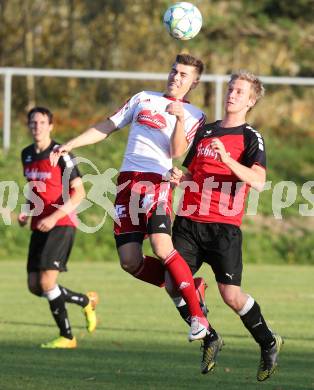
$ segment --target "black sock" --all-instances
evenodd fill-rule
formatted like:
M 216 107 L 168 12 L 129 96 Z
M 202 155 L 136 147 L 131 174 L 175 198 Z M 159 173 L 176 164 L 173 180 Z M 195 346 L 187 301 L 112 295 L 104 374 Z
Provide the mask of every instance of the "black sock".
M 191 325 L 191 319 L 189 310 L 187 305 L 182 305 L 184 306 L 176 307 L 184 321 L 189 325 Z
M 75 292 L 72 291 L 67 288 L 63 287 L 64 286 L 59 285 L 59 287 L 64 297 L 65 302 L 69 303 L 73 303 L 83 307 L 87 306 L 89 302 L 89 297 L 88 299 L 87 295 Z
M 50 301 L 49 300 L 50 309 L 57 325 L 60 331 L 60 336 L 66 337 L 67 338 L 72 339 L 73 337 L 70 324 L 68 317 L 67 312 L 65 305 L 65 301 L 63 297 L 63 294 L 62 294 Z
M 251 334 L 257 343 L 264 349 L 271 347 L 274 341 L 274 338 L 271 331 L 268 327 L 261 313 L 260 306 L 255 301 L 252 308 L 244 315 L 240 317 L 244 325 L 248 330 Z
M 210 332 L 206 337 L 208 342 L 209 340 L 210 342 L 218 339 L 218 336 L 215 330 L 216 329 L 211 328 L 210 331 Z
M 178 307 L 176 307 L 184 321 L 189 325 L 191 325 L 191 319 L 188 307 L 185 303 L 185 305 Z M 207 312 L 208 312 L 207 308 L 205 304 L 200 303 L 200 306 L 205 316 L 207 316 Z

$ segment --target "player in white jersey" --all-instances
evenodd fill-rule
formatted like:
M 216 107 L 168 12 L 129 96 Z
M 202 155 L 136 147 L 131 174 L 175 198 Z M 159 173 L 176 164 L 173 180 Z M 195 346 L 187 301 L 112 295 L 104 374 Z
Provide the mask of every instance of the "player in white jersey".
M 190 341 L 204 338 L 207 333 L 209 324 L 200 307 L 191 272 L 185 261 L 174 248 L 171 239 L 171 190 L 169 182 L 165 179 L 165 175 L 172 166 L 172 158 L 180 156 L 185 153 L 197 130 L 205 121 L 204 114 L 186 100 L 188 93 L 197 86 L 204 66 L 201 61 L 187 54 L 178 54 L 169 74 L 166 93 L 142 92 L 135 95 L 114 114 L 104 121 L 90 128 L 77 137 L 60 146 L 51 156 L 51 163 L 55 164 L 59 157 L 75 148 L 95 143 L 105 139 L 116 130 L 130 124 L 130 131 L 126 151 L 117 184 L 119 189 L 115 203 L 117 216 L 119 223 L 115 223 L 115 239 L 122 268 L 139 279 L 157 285 L 163 285 L 166 270 L 188 306 L 191 317 L 191 328 L 188 337 Z M 143 238 L 148 235 L 154 253 L 159 259 L 143 255 L 142 248 Z
M 172 166 L 171 145 L 170 140 L 176 124 L 176 116 L 166 111 L 170 103 L 177 100 L 160 92 L 143 91 L 135 95 L 115 114 L 109 118 L 117 128 L 121 128 L 131 123 L 126 151 L 120 171 L 155 172 L 164 176 Z M 182 100 L 185 121 L 184 128 L 185 136 L 190 144 L 198 127 L 204 120 L 204 116 L 203 112 L 186 101 Z

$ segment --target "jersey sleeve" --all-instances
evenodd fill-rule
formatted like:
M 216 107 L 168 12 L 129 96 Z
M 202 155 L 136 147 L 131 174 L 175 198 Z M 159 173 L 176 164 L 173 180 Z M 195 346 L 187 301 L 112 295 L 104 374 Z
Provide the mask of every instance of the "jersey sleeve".
M 23 172 L 23 176 L 26 177 L 25 172 L 25 170 L 26 158 L 28 154 L 31 154 L 30 149 L 30 147 L 27 147 L 23 149 L 21 153 L 21 160 Z
M 24 150 L 22 150 L 20 158 L 21 158 L 22 167 L 23 173 L 24 178 L 25 176 L 24 161 Z
M 64 177 L 68 178 L 69 182 L 70 182 L 76 178 L 81 176 L 81 174 L 78 168 L 75 160 L 75 156 L 71 153 L 68 154 L 64 156 L 61 156 L 58 163 L 61 168 L 62 174 Z
M 191 171 L 190 167 L 193 159 L 196 154 L 197 149 L 197 145 L 200 140 L 202 137 L 203 132 L 203 128 L 199 128 L 199 129 L 195 134 L 194 138 L 193 139 L 192 145 L 189 150 L 184 161 L 183 161 L 182 165 L 187 168 Z
M 194 115 L 190 113 L 188 115 L 185 119 L 185 130 L 186 138 L 190 146 L 192 142 L 198 129 L 204 125 L 206 118 L 204 113 L 201 111 Z
M 116 128 L 122 128 L 124 127 L 132 121 L 135 109 L 140 101 L 141 93 L 141 92 L 128 99 L 124 104 L 124 105 L 119 108 L 114 114 L 109 117 L 110 120 L 115 124 Z
M 243 157 L 242 162 L 244 166 L 251 167 L 255 164 L 257 164 L 266 169 L 266 155 L 264 139 L 259 132 L 251 128 L 246 130 L 244 140 L 245 144 L 245 148 Z

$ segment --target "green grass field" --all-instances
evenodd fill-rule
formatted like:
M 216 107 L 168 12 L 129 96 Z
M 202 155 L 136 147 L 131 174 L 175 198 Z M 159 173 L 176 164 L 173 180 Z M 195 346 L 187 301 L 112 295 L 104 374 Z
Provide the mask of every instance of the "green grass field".
M 25 284 L 25 266 L 23 262 L 2 261 L 1 270 L 0 365 L 0 390 L 41 390 L 46 388 L 52 390 L 143 389 L 220 389 L 236 390 L 240 389 L 305 390 L 314 389 L 314 374 L 313 279 L 314 269 L 309 266 L 274 266 L 250 265 L 246 267 L 243 288 L 254 296 L 261 305 L 270 326 L 285 338 L 285 343 L 280 359 L 280 366 L 277 373 L 265 383 L 257 383 L 255 378 L 259 355 L 258 347 L 248 335 L 240 320 L 220 300 L 210 270 L 204 266 L 201 271 L 209 284 L 207 299 L 213 324 L 223 336 L 226 344 L 219 357 L 219 363 L 214 373 L 202 376 L 199 371 L 199 342 L 187 343 L 188 328 L 179 318 L 165 291 L 143 283 L 129 276 L 115 263 L 94 263 L 72 262 L 69 273 L 62 275 L 60 282 L 69 288 L 84 291 L 94 289 L 98 291 L 101 299 L 98 311 L 99 317 L 99 327 L 91 336 L 85 331 L 82 313 L 77 306 L 69 306 L 69 313 L 74 332 L 78 339 L 79 349 L 66 351 L 42 350 L 37 345 L 56 336 L 56 330 L 45 300 L 36 298 L 27 292 Z

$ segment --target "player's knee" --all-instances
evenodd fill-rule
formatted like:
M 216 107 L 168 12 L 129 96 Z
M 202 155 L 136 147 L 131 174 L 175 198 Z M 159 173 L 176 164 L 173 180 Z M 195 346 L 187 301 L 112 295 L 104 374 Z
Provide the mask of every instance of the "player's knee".
M 120 265 L 123 270 L 131 274 L 133 274 L 137 271 L 141 264 L 141 262 L 137 258 L 130 256 L 122 256 L 124 257 L 120 257 Z
M 239 301 L 237 292 L 232 291 L 225 291 L 221 293 L 223 300 L 228 306 L 234 310 L 238 310 L 239 303 L 237 302 Z
M 28 283 L 28 288 L 29 292 L 37 296 L 42 296 L 42 291 L 40 287 L 37 283 Z
M 41 278 L 40 281 L 40 286 L 42 291 L 45 292 L 52 290 L 55 286 L 55 281 L 53 281 L 48 278 Z

